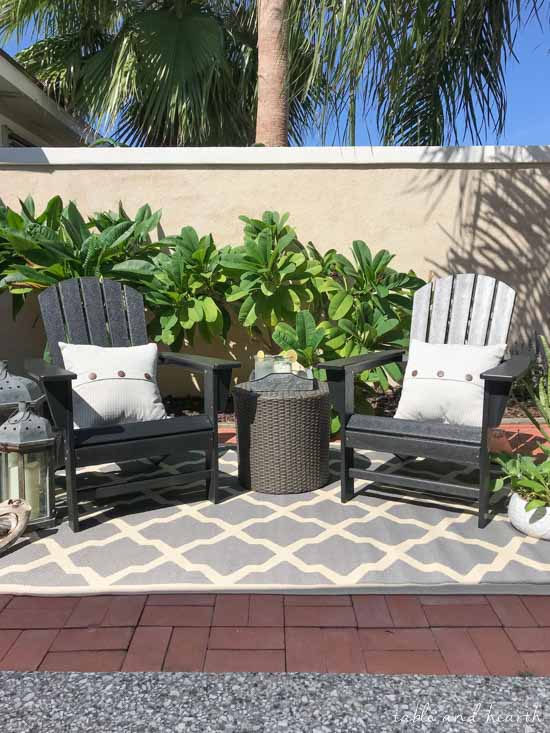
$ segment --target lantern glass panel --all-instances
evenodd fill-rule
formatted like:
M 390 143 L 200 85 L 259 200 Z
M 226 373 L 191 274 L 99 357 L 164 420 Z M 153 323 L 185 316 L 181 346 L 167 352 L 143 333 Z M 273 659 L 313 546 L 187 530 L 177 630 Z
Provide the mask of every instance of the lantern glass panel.
M 13 451 L 0 453 L 0 489 L 1 501 L 20 499 L 26 500 L 31 506 L 30 521 L 42 518 L 48 517 L 50 513 L 50 449 L 21 453 Z
M 24 486 L 25 496 L 23 497 L 31 506 L 30 521 L 43 517 L 48 516 L 50 512 L 49 501 L 49 483 L 50 479 L 49 472 L 49 462 L 50 450 L 43 450 L 26 453 L 22 456 L 24 460 Z
M 20 484 L 23 467 L 23 456 L 17 452 L 2 452 L 0 455 L 0 481 L 1 501 L 14 500 L 20 498 Z

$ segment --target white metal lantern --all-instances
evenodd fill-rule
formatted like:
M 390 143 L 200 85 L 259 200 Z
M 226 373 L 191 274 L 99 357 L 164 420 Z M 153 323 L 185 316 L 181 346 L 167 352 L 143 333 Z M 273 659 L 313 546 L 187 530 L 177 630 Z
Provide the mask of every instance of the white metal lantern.
M 55 521 L 54 466 L 55 438 L 49 421 L 35 413 L 32 405 L 21 402 L 14 413 L 0 426 L 0 480 L 1 500 L 22 499 L 32 506 L 29 525 L 35 528 L 53 526 Z

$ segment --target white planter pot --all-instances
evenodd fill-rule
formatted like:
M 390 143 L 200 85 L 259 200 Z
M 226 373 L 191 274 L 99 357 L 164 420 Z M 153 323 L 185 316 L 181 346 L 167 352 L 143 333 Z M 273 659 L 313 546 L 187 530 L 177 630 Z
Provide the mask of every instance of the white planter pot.
M 512 493 L 508 508 L 508 514 L 511 524 L 517 529 L 525 534 L 539 539 L 550 540 L 550 508 L 539 509 L 535 509 L 525 512 L 526 501 L 516 493 Z

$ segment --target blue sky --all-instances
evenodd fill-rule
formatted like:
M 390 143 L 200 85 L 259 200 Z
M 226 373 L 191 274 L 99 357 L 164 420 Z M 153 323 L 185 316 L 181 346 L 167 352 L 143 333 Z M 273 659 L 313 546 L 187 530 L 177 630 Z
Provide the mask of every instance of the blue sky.
M 505 134 L 498 140 L 490 132 L 485 144 L 535 145 L 550 144 L 550 30 L 546 22 L 542 29 L 534 20 L 520 32 L 516 47 L 517 62 L 512 59 L 509 63 L 506 75 L 508 91 L 508 110 Z M 361 126 L 357 131 L 357 145 L 377 144 L 376 130 L 370 130 L 370 134 Z M 25 39 L 19 44 L 13 40 L 7 43 L 5 50 L 12 55 L 26 45 Z M 316 137 L 312 136 L 305 142 L 309 144 L 318 144 Z

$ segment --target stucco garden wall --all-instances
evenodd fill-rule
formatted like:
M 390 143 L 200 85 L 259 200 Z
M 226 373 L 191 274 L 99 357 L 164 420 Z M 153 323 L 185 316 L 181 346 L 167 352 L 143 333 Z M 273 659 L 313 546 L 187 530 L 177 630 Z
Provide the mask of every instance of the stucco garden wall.
M 490 274 L 511 284 L 520 292 L 512 338 L 524 341 L 538 331 L 550 331 L 550 147 L 515 148 L 505 147 L 464 148 L 393 148 L 197 149 L 0 149 L 0 197 L 8 204 L 16 206 L 18 198 L 32 193 L 40 208 L 54 193 L 76 201 L 83 212 L 116 207 L 120 199 L 131 214 L 144 202 L 163 210 L 162 226 L 165 234 L 175 233 L 182 225 L 192 225 L 201 233 L 211 232 L 219 245 L 240 242 L 242 227 L 239 214 L 258 215 L 265 209 L 287 210 L 302 242 L 312 241 L 323 251 L 333 247 L 345 252 L 354 239 L 364 239 L 373 249 L 386 248 L 396 255 L 395 264 L 398 269 L 413 269 L 423 277 L 466 271 Z M 16 324 L 12 324 L 7 296 L 0 298 L 0 353 L 19 362 L 24 354 L 40 352 L 43 338 L 33 305 L 27 306 Z

